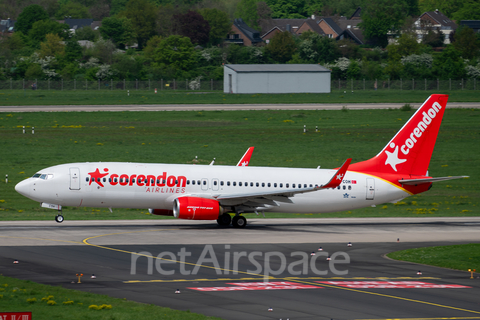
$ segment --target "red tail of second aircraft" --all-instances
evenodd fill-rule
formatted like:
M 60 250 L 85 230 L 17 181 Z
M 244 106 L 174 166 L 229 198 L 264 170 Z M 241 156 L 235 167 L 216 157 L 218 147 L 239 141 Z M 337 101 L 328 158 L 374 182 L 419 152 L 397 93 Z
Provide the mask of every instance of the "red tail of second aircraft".
M 429 97 L 408 121 L 383 149 L 381 152 L 371 159 L 350 165 L 349 170 L 353 171 L 383 174 L 399 174 L 411 176 L 426 176 L 432 154 L 439 130 L 448 99 L 448 95 L 434 94 Z

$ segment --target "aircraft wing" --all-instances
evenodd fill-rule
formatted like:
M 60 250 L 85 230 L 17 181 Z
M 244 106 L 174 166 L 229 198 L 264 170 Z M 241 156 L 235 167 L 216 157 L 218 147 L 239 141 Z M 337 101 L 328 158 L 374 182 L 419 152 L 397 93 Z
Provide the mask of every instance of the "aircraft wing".
M 470 176 L 451 176 L 449 177 L 445 177 L 429 178 L 409 179 L 404 179 L 398 180 L 399 183 L 409 185 L 417 185 L 419 184 L 433 182 L 450 180 L 455 179 L 467 178 Z
M 322 189 L 335 188 L 340 185 L 351 161 L 351 157 L 344 162 L 344 163 L 336 172 L 328 182 L 322 185 L 317 185 L 313 187 L 284 189 L 280 191 L 249 193 L 229 194 L 221 195 L 223 194 L 213 195 L 213 198 L 219 201 L 223 205 L 237 205 L 241 204 L 252 207 L 256 207 L 264 205 L 277 206 L 276 202 L 293 203 L 293 202 L 290 198 L 297 194 L 317 191 Z

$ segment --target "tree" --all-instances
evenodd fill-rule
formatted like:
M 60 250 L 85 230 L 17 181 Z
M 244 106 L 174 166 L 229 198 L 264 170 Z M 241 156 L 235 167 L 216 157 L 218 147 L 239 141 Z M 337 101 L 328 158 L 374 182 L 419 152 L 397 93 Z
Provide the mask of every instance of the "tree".
M 398 39 L 395 44 L 391 44 L 387 46 L 387 50 L 389 55 L 389 59 L 398 60 L 403 57 L 413 54 L 419 54 L 421 50 L 422 46 L 417 40 L 416 34 L 412 33 L 403 33 Z
M 131 45 L 135 39 L 136 35 L 133 30 L 133 26 L 130 20 L 125 17 L 121 17 L 114 16 L 102 19 L 102 25 L 99 30 L 103 38 L 112 40 L 116 45 L 123 49 L 124 49 L 126 45 Z
M 75 38 L 78 40 L 84 40 L 95 41 L 98 37 L 98 31 L 94 31 L 90 26 L 86 26 L 75 30 Z
M 68 2 L 60 7 L 60 9 L 56 12 L 55 16 L 57 20 L 62 20 L 67 16 L 76 19 L 91 18 L 91 16 L 89 12 L 87 7 L 84 6 L 79 3 L 73 2 Z
M 266 53 L 275 61 L 279 63 L 285 63 L 291 59 L 296 50 L 296 46 L 292 36 L 290 32 L 280 32 L 275 35 L 265 49 Z
M 20 14 L 16 23 L 15 24 L 15 30 L 20 31 L 24 34 L 28 34 L 34 23 L 38 21 L 50 19 L 47 13 L 41 6 L 37 5 L 30 5 L 23 10 Z
M 470 0 L 471 1 L 465 1 L 462 8 L 457 11 L 453 13 L 452 18 L 457 21 L 464 20 L 480 20 L 480 4 L 478 1 L 474 1 Z
M 177 22 L 178 29 L 177 31 L 179 35 L 190 38 L 191 42 L 195 44 L 204 45 L 208 43 L 209 39 L 210 27 L 208 23 L 201 14 L 195 11 L 190 10 L 184 14 L 175 15 L 174 18 Z
M 375 45 L 379 45 L 385 47 L 388 43 L 388 33 L 391 32 L 395 33 L 402 26 L 404 18 L 406 17 L 407 6 L 404 0 L 366 0 L 365 8 L 362 8 L 362 14 L 361 12 L 362 22 L 359 26 L 363 31 L 364 36 L 368 39 Z
M 422 39 L 422 43 L 429 46 L 434 47 L 443 47 L 444 45 L 445 36 L 438 28 L 432 29 L 434 28 L 428 28 Z
M 189 38 L 177 35 L 173 35 L 161 41 L 154 53 L 153 57 L 154 61 L 154 66 L 159 67 L 171 66 L 176 69 L 185 71 L 190 70 L 194 66 L 196 62 L 195 49 Z
M 31 29 L 28 34 L 28 36 L 32 44 L 37 47 L 39 43 L 45 40 L 46 35 L 50 33 L 53 34 L 57 34 L 60 38 L 64 39 L 68 39 L 70 34 L 68 25 L 59 23 L 55 21 L 49 19 L 47 20 L 41 20 L 34 23 Z
M 173 18 L 174 16 L 182 13 L 182 10 L 178 6 L 174 6 L 170 4 L 159 6 L 158 11 L 156 28 L 156 32 L 163 37 L 167 37 L 174 34 L 177 27 L 176 21 Z
M 157 36 L 154 36 L 147 41 L 147 45 L 145 46 L 143 50 L 145 57 L 150 59 L 153 58 L 154 53 L 156 49 L 159 45 L 163 39 L 162 37 L 155 35 Z
M 299 19 L 307 17 L 309 15 L 306 9 L 305 4 L 306 4 L 304 0 L 268 0 L 266 1 L 272 12 L 272 18 L 289 19 Z
M 258 30 L 259 29 L 258 20 L 258 16 L 257 5 L 255 0 L 241 0 L 237 6 L 237 7 L 234 14 L 235 18 L 242 18 L 245 23 L 250 27 Z
M 453 45 L 456 50 L 460 52 L 462 57 L 466 59 L 472 59 L 480 55 L 480 41 L 471 27 L 462 26 L 456 30 L 454 37 Z
M 212 45 L 216 45 L 221 43 L 227 36 L 231 30 L 231 23 L 226 13 L 220 10 L 214 8 L 212 9 L 205 8 L 205 9 L 200 10 L 200 13 L 207 22 L 210 27 L 209 37 L 209 41 Z
M 433 63 L 433 71 L 437 78 L 442 79 L 460 79 L 465 78 L 466 74 L 463 60 L 459 51 L 457 51 L 453 45 L 448 45 L 439 56 L 435 56 Z
M 74 40 L 70 40 L 66 42 L 65 51 L 65 59 L 70 62 L 81 59 L 83 50 L 78 41 Z
M 129 0 L 111 0 L 110 11 L 110 16 L 113 16 L 119 13 L 124 10 L 128 1 Z
M 421 0 L 419 5 L 420 12 L 435 11 L 437 9 L 451 19 L 453 14 L 461 9 L 465 2 L 465 0 Z
M 148 1 L 146 0 L 129 0 L 125 8 L 125 10 L 120 13 L 120 16 L 123 16 L 131 20 L 133 27 L 133 31 L 135 32 L 139 49 L 142 49 L 146 42 L 151 36 L 155 35 L 157 12 L 157 7 Z
M 65 52 L 65 46 L 61 41 L 62 39 L 56 34 L 47 34 L 46 37 L 46 41 L 41 43 L 40 46 L 40 56 L 41 58 L 45 58 L 47 56 L 52 56 L 54 57 L 58 55 L 63 55 Z

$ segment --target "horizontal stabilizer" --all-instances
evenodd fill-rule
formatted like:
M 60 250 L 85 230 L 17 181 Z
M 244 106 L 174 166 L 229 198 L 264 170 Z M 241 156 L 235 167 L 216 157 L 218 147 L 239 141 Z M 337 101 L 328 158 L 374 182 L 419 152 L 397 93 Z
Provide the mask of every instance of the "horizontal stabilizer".
M 470 176 L 452 176 L 448 177 L 444 177 L 430 178 L 410 179 L 406 179 L 398 180 L 399 183 L 407 185 L 416 185 L 424 183 L 434 182 L 441 181 L 451 180 L 456 179 L 467 178 Z

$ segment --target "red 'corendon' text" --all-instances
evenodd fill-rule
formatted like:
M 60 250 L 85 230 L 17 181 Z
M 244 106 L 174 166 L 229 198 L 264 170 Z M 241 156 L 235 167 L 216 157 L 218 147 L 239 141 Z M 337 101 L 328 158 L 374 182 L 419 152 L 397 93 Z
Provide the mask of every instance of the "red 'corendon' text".
M 134 174 L 130 175 L 124 174 L 119 175 L 117 174 L 111 174 L 109 181 L 110 185 L 133 186 L 133 185 L 142 186 L 152 187 L 156 186 L 161 187 L 186 187 L 186 180 L 187 180 L 185 176 L 177 176 L 171 175 L 167 176 L 167 172 L 163 172 L 163 174 L 158 176 L 152 175 L 144 175 L 142 174 L 138 175 Z

